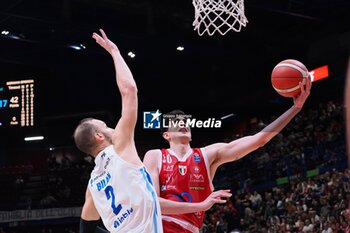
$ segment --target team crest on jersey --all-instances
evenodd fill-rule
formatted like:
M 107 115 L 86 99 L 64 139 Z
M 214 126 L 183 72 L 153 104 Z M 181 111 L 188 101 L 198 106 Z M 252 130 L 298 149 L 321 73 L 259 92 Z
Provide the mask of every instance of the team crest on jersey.
M 179 166 L 179 173 L 184 176 L 187 172 L 187 166 L 183 165 L 179 165 L 178 168 Z
M 200 155 L 196 154 L 195 153 L 193 159 L 194 157 L 194 162 L 198 162 L 197 163 L 201 162 L 201 160 Z

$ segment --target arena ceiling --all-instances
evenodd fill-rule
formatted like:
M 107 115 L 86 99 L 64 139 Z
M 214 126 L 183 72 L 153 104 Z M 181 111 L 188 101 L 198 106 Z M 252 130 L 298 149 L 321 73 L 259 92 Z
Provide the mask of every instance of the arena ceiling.
M 272 68 L 280 61 L 287 58 L 299 59 L 310 69 L 326 64 L 330 65 L 331 79 L 315 84 L 310 102 L 315 102 L 330 98 L 342 98 L 342 87 L 344 80 L 345 66 L 350 45 L 350 1 L 344 0 L 245 0 L 245 9 L 249 24 L 239 32 L 230 32 L 226 35 L 200 36 L 193 30 L 194 9 L 190 0 L 48 0 L 1 0 L 0 5 L 0 31 L 9 31 L 9 35 L 0 34 L 0 56 L 1 80 L 13 80 L 30 77 L 35 79 L 36 84 L 37 124 L 36 130 L 57 135 L 52 142 L 68 135 L 79 118 L 92 115 L 112 121 L 120 112 L 120 98 L 115 85 L 113 68 L 110 57 L 94 43 L 91 34 L 99 28 L 104 28 L 112 40 L 117 43 L 132 71 L 139 87 L 140 117 L 143 111 L 159 109 L 164 112 L 177 108 L 196 114 L 221 116 L 230 113 L 241 114 L 267 111 L 269 109 L 284 109 L 291 104 L 291 100 L 279 97 L 271 87 L 270 76 Z M 18 130 L 4 129 L 7 137 Z M 129 50 L 136 54 L 134 60 L 127 56 Z M 81 44 L 85 47 L 79 51 L 73 48 Z M 180 52 L 175 49 L 180 45 L 184 47 L 184 51 Z

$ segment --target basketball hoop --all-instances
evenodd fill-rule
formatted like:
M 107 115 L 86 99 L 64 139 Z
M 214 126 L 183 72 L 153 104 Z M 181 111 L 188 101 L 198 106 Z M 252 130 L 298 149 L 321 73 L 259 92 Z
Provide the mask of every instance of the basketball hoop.
M 248 22 L 244 12 L 244 0 L 192 0 L 193 5 L 195 9 L 195 18 L 193 22 L 194 30 L 196 30 L 201 37 L 204 33 L 208 33 L 209 36 L 212 36 L 217 30 L 221 35 L 225 35 L 228 31 L 233 30 L 240 33 L 241 28 L 246 26 L 247 22 Z

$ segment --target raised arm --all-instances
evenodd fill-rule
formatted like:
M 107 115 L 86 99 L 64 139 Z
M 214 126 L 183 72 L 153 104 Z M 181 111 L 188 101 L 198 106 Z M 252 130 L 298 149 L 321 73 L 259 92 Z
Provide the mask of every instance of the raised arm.
M 99 45 L 105 49 L 112 56 L 114 63 L 116 74 L 116 82 L 120 92 L 122 100 L 122 104 L 121 117 L 115 129 L 113 136 L 113 142 L 115 147 L 121 150 L 128 144 L 132 142 L 133 144 L 134 134 L 134 129 L 136 124 L 137 118 L 138 101 L 137 96 L 137 87 L 135 81 L 131 72 L 126 63 L 121 55 L 119 50 L 117 46 L 110 40 L 108 38 L 102 29 L 100 30 L 102 37 L 96 33 L 93 33 L 93 37 Z
M 248 154 L 253 151 L 263 146 L 268 142 L 282 130 L 293 118 L 301 109 L 310 93 L 311 85 L 311 80 L 307 77 L 307 82 L 301 89 L 301 94 L 294 99 L 294 105 L 288 110 L 274 121 L 267 126 L 261 131 L 251 136 L 247 136 L 233 141 L 229 143 L 218 143 L 207 146 L 205 149 L 207 153 L 209 162 L 211 165 L 211 174 L 214 175 L 217 167 L 224 163 L 237 160 Z
M 160 204 L 162 214 L 183 214 L 196 212 L 201 211 L 205 211 L 211 208 L 214 204 L 219 203 L 226 203 L 226 200 L 221 198 L 228 198 L 232 195 L 229 190 L 220 190 L 212 193 L 207 199 L 202 202 L 196 203 L 182 202 L 178 202 L 170 200 L 165 199 L 160 197 L 159 179 L 159 175 L 158 162 L 160 158 L 160 150 L 151 150 L 145 153 L 143 162 L 152 179 L 154 187 L 157 193 Z

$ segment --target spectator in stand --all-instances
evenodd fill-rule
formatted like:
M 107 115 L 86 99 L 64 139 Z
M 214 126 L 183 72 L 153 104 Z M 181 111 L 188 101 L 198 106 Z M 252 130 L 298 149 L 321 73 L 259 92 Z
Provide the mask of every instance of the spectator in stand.
M 49 192 L 40 200 L 40 204 L 39 202 L 41 208 L 47 208 L 58 207 L 56 206 L 58 202 L 56 198 Z
M 52 153 L 48 159 L 47 160 L 47 164 L 49 171 L 55 171 L 59 166 L 58 162 L 57 164 L 56 156 Z

